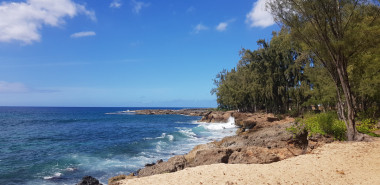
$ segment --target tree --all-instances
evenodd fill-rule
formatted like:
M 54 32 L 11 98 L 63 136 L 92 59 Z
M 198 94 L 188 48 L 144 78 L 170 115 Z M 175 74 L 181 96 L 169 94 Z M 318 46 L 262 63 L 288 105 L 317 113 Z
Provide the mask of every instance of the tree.
M 289 36 L 289 30 L 283 29 L 279 32 L 273 32 L 273 37 L 269 43 L 264 40 L 257 41 L 259 49 L 253 51 L 244 49 L 240 52 L 241 58 L 236 68 L 229 71 L 224 70 L 216 76 L 214 83 L 217 87 L 210 92 L 216 94 L 219 107 L 225 109 L 237 109 L 240 111 L 250 111 L 265 110 L 266 112 L 281 113 L 288 111 L 290 107 L 298 111 L 305 100 L 303 83 L 300 82 L 304 80 L 303 70 L 304 66 L 301 59 L 298 63 L 295 62 L 299 54 Z
M 271 0 L 268 4 L 269 9 L 274 16 L 277 22 L 281 23 L 289 28 L 295 39 L 299 40 L 305 49 L 313 53 L 318 60 L 325 66 L 335 83 L 338 96 L 338 100 L 340 103 L 339 108 L 341 112 L 347 128 L 347 140 L 354 140 L 360 139 L 355 126 L 355 113 L 354 98 L 349 81 L 347 66 L 356 58 L 371 49 L 378 46 L 380 42 L 380 23 L 379 19 L 380 9 L 376 2 L 368 0 L 303 0 Z M 344 99 L 344 104 L 340 100 L 342 96 L 343 91 Z

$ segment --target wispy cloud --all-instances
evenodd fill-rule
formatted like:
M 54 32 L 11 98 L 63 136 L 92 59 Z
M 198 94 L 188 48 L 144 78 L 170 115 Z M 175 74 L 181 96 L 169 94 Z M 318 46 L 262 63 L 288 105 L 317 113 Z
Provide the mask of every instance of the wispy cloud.
M 210 29 L 209 28 L 201 23 L 199 23 L 199 24 L 195 26 L 193 32 L 194 30 L 194 33 L 198 34 L 200 32 L 206 30 Z
M 110 4 L 110 8 L 120 8 L 122 5 L 120 0 L 113 0 Z
M 228 25 L 229 24 L 225 22 L 221 22 L 221 24 L 220 22 L 216 28 L 217 31 L 221 31 L 221 32 L 226 30 Z
M 142 8 L 149 7 L 150 5 L 150 3 L 146 3 L 141 1 L 133 0 L 131 2 L 133 7 L 132 11 L 137 14 L 139 14 Z
M 22 93 L 29 92 L 30 90 L 29 88 L 22 83 L 14 82 L 12 82 L 0 81 L 0 93 Z
M 69 37 L 73 38 L 86 37 L 90 36 L 94 36 L 97 34 L 93 31 L 84 31 L 82 32 L 78 32 L 70 35 L 72 36 Z
M 231 19 L 224 22 L 221 22 L 217 25 L 215 29 L 218 31 L 222 32 L 226 30 L 230 23 L 234 22 L 235 20 L 236 19 Z
M 267 0 L 259 0 L 253 4 L 253 8 L 252 9 L 246 16 L 246 23 L 249 24 L 250 27 L 262 27 L 264 28 L 275 24 L 273 17 L 270 13 L 266 8 L 266 3 L 269 1 Z
M 69 17 L 70 18 L 74 17 L 79 14 L 85 14 L 91 19 L 95 21 L 96 19 L 94 11 L 87 10 L 84 6 L 76 3 L 71 0 L 56 0 L 52 1 L 42 0 L 28 0 L 25 2 L 2 2 L 0 5 L 0 42 L 5 42 L 20 41 L 25 44 L 30 44 L 36 41 L 40 41 L 41 37 L 40 30 L 46 25 L 56 27 L 62 26 L 65 22 L 65 18 Z

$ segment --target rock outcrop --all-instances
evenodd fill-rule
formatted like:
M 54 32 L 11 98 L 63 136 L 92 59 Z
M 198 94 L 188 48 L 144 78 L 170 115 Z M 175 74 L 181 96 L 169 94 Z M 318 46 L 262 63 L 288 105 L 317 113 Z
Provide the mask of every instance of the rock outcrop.
M 171 158 L 166 162 L 161 162 L 144 168 L 138 171 L 138 177 L 150 176 L 151 175 L 178 171 L 188 167 L 220 163 L 237 164 L 242 163 L 246 164 L 259 163 L 269 163 L 274 162 L 305 153 L 308 150 L 295 144 L 293 136 L 285 129 L 293 124 L 289 122 L 285 123 L 279 123 L 271 125 L 267 122 L 265 126 L 263 125 L 258 129 L 251 129 L 243 134 L 227 137 L 226 136 L 223 140 L 195 146 L 188 154 L 184 155 L 175 156 Z M 256 125 L 260 125 L 262 123 L 256 123 Z
M 79 185 L 102 185 L 97 179 L 91 176 L 86 176 L 84 177 L 83 177 L 81 181 L 78 183 L 76 184 Z
M 142 115 L 173 115 L 171 114 L 180 115 L 199 116 L 203 116 L 210 112 L 212 112 L 208 109 L 183 109 L 179 110 L 163 109 L 147 109 L 143 110 L 137 110 L 136 109 L 135 114 Z
M 171 158 L 166 162 L 164 162 L 156 163 L 155 165 L 147 166 L 144 168 L 138 171 L 138 176 L 141 177 L 148 176 L 156 174 L 166 173 L 173 172 L 184 169 L 185 168 L 186 160 L 183 155 L 179 155 Z
M 258 113 L 242 113 L 234 111 L 220 112 L 222 111 L 208 111 L 199 122 L 207 122 L 211 124 L 217 122 L 226 122 L 231 116 L 235 118 L 235 123 L 240 129 L 237 135 L 226 137 L 219 141 L 215 141 L 205 144 L 198 145 L 191 150 L 188 154 L 171 157 L 166 163 L 161 161 L 154 164 L 153 163 L 138 171 L 138 177 L 150 176 L 151 175 L 178 171 L 185 168 L 218 163 L 239 164 L 239 163 L 248 164 L 257 163 L 255 164 L 270 163 L 306 153 L 321 145 L 321 143 L 330 142 L 324 138 L 314 138 L 315 140 L 309 142 L 307 138 L 307 134 L 294 138 L 292 134 L 285 129 L 293 125 L 295 119 L 287 117 L 281 120 L 276 117 L 272 114 Z
M 211 123 L 222 122 L 227 122 L 230 117 L 231 117 L 234 112 L 235 111 L 229 111 L 225 112 L 221 111 L 210 111 L 204 115 L 200 121 L 201 122 Z

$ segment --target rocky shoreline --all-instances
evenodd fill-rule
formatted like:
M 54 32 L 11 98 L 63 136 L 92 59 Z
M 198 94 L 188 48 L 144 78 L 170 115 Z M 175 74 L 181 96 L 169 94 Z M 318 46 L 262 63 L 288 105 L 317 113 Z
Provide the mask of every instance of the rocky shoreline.
M 164 109 L 151 109 L 137 110 L 136 109 L 135 114 L 142 115 L 174 115 L 172 114 L 179 115 L 198 116 L 203 116 L 210 112 L 211 112 L 211 110 L 206 108 L 201 108 L 197 109 L 182 109 L 178 110 Z
M 277 117 L 272 114 L 260 113 L 243 113 L 235 111 L 217 111 L 209 109 L 189 109 L 175 110 L 153 109 L 147 110 L 136 110 L 134 114 L 143 115 L 164 115 L 173 114 L 195 116 L 203 116 L 198 122 L 210 123 L 210 124 L 223 122 L 227 122 L 230 117 L 235 117 L 235 124 L 238 128 L 236 135 L 232 136 L 226 137 L 221 140 L 195 146 L 189 153 L 172 157 L 167 161 L 158 160 L 156 163 L 146 164 L 144 168 L 128 175 L 121 175 L 110 178 L 108 184 L 111 185 L 118 185 L 120 180 L 144 177 L 159 174 L 175 172 L 186 168 L 220 163 L 229 164 L 265 164 L 275 162 L 292 157 L 308 153 L 325 143 L 329 143 L 335 141 L 331 138 L 319 137 L 308 138 L 307 133 L 303 134 L 296 138 L 286 129 L 294 124 L 295 120 L 289 117 Z
M 229 111 L 225 112 L 219 111 L 211 111 L 208 109 L 186 109 L 184 110 L 146 110 L 136 111 L 136 114 L 150 115 L 153 114 L 176 114 L 202 116 L 202 119 L 198 122 L 206 122 L 211 124 L 218 122 L 226 122 L 231 117 L 235 117 L 235 123 L 239 128 L 236 135 L 223 138 L 221 141 L 215 141 L 205 144 L 197 145 L 188 154 L 174 156 L 165 162 L 160 160 L 155 163 L 148 164 L 143 168 L 134 173 L 127 175 L 120 175 L 109 179 L 109 185 L 117 185 L 119 180 L 143 177 L 159 174 L 175 172 L 186 168 L 219 163 L 232 164 L 261 164 L 270 163 L 307 153 L 324 143 L 333 142 L 332 138 L 315 137 L 307 139 L 307 133 L 299 138 L 294 138 L 292 134 L 285 129 L 294 124 L 294 119 L 287 117 L 280 119 L 272 114 L 258 113 L 242 113 L 234 111 Z

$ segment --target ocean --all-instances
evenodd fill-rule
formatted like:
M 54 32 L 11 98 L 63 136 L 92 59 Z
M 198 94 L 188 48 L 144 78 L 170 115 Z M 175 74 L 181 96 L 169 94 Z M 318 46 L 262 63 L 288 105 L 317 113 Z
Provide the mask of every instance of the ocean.
M 227 123 L 215 123 L 211 124 L 195 122 L 202 117 L 178 115 L 135 115 L 132 111 L 140 109 L 154 109 L 150 108 L 115 107 L 111 108 L 82 108 L 60 107 L 0 107 L 0 185 L 22 184 L 33 185 L 50 185 L 75 184 L 79 182 L 83 176 L 89 175 L 95 177 L 103 184 L 107 184 L 109 178 L 121 174 L 128 174 L 144 167 L 145 164 L 155 162 L 160 159 L 166 160 L 173 156 L 187 153 L 196 145 L 218 140 L 226 136 L 234 134 L 236 130 L 233 118 Z M 179 108 L 159 108 L 163 109 L 181 109 Z M 127 110 L 131 112 L 121 112 Z

